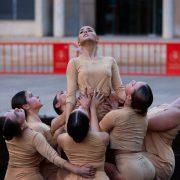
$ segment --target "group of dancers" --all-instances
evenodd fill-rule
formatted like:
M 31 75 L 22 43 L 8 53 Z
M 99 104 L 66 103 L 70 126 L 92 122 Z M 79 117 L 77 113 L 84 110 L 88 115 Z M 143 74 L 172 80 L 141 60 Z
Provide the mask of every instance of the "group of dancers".
M 63 179 L 72 180 L 90 179 L 103 180 L 109 179 L 120 180 L 151 180 L 155 179 L 166 180 L 170 179 L 173 173 L 175 165 L 174 153 L 171 147 L 172 142 L 178 132 L 180 125 L 180 98 L 169 104 L 163 104 L 149 109 L 153 101 L 153 94 L 149 85 L 145 82 L 137 82 L 133 80 L 126 85 L 122 83 L 116 61 L 111 57 L 100 57 L 96 54 L 98 42 L 98 38 L 93 28 L 89 26 L 83 26 L 80 30 L 78 36 L 78 43 L 80 47 L 80 55 L 70 60 L 67 67 L 67 91 L 62 91 L 57 93 L 53 101 L 53 106 L 58 116 L 52 120 L 51 126 L 43 124 L 38 114 L 42 106 L 43 106 L 38 96 L 34 96 L 30 91 L 26 90 L 16 93 L 12 98 L 11 103 L 12 109 L 0 117 L 0 132 L 5 139 L 9 153 L 9 161 L 7 171 L 5 176 L 5 180 L 19 179 L 26 180 L 32 180 L 55 179 L 59 180 Z M 110 152 L 109 156 L 111 160 L 107 159 L 107 151 Z

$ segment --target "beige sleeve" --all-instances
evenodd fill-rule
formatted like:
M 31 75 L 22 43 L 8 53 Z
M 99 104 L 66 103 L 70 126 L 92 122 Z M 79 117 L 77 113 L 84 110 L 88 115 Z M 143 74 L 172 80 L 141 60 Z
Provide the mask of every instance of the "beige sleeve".
M 51 133 L 54 134 L 56 130 L 57 130 L 64 125 L 65 125 L 65 112 L 62 113 L 62 114 L 52 120 L 51 125 Z
M 57 166 L 63 168 L 64 163 L 67 162 L 67 161 L 61 158 L 57 153 L 50 145 L 46 140 L 42 134 L 38 133 L 37 132 L 33 139 L 33 144 L 36 150 L 44 157 Z
M 107 113 L 100 122 L 99 124 L 101 131 L 109 132 L 114 126 L 115 122 L 114 118 L 113 117 L 113 112 L 115 111 L 110 111 L 112 112 Z
M 48 143 L 52 146 L 56 146 L 56 144 L 54 144 L 53 136 L 52 135 L 50 129 L 50 127 L 43 123 L 42 123 L 40 127 L 42 128 L 43 133 L 41 133 L 46 139 Z
M 67 92 L 66 103 L 70 103 L 74 105 L 75 105 L 76 101 L 76 91 L 78 88 L 77 81 L 78 81 L 77 79 L 78 75 L 77 70 L 75 66 L 75 62 L 74 61 L 76 60 L 71 59 L 68 64 L 66 73 L 67 79 Z
M 125 89 L 124 85 L 123 85 L 120 77 L 119 70 L 117 63 L 116 63 L 115 59 L 113 59 L 112 70 L 112 86 L 114 90 L 118 96 L 118 97 L 124 101 L 125 99 Z
M 53 140 L 55 145 L 57 145 L 57 139 L 59 135 L 65 132 L 64 126 L 61 127 L 55 131 L 54 135 L 53 136 Z

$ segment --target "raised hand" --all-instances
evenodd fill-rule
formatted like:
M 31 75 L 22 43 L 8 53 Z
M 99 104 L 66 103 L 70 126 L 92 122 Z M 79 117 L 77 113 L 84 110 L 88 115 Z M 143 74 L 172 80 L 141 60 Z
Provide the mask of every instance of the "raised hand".
M 80 103 L 80 107 L 81 106 L 85 109 L 89 109 L 91 101 L 91 100 L 90 96 L 86 95 L 80 95 L 78 98 L 78 102 Z
M 97 92 L 95 91 L 91 100 L 91 104 L 90 108 L 97 108 L 104 100 L 104 95 L 99 92 Z

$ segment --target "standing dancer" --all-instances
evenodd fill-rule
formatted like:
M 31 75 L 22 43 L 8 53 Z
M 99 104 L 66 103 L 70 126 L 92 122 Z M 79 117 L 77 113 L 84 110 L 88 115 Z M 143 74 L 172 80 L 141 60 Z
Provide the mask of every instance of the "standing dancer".
M 124 87 L 122 84 L 119 73 L 119 69 L 116 62 L 114 58 L 110 57 L 99 57 L 96 55 L 98 40 L 96 33 L 92 27 L 84 26 L 80 29 L 78 37 L 78 41 L 80 48 L 80 56 L 76 58 L 71 59 L 68 64 L 67 71 L 67 84 L 66 117 L 66 122 L 70 114 L 74 108 L 76 101 L 76 93 L 79 89 L 80 94 L 93 94 L 94 90 L 100 92 L 104 95 L 105 101 L 109 96 L 113 88 L 123 104 L 125 97 Z M 98 109 L 97 115 L 99 122 L 107 112 L 102 105 Z

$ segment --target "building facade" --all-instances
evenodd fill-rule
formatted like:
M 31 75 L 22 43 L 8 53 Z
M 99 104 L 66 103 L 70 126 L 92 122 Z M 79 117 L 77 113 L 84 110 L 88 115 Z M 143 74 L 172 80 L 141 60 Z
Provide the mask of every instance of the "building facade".
M 77 35 L 79 28 L 84 25 L 89 25 L 95 28 L 98 34 L 103 35 L 109 34 L 112 35 L 127 35 L 159 36 L 165 38 L 169 38 L 180 37 L 180 10 L 179 12 L 180 4 L 180 0 L 25 0 L 1 0 L 0 13 L 0 36 L 35 36 L 39 37 L 48 36 L 54 36 L 58 37 L 73 36 Z

